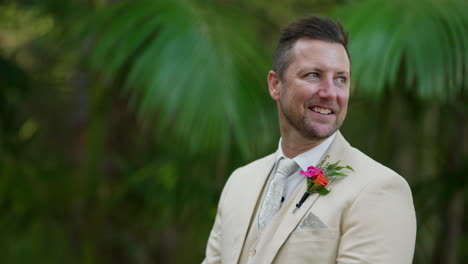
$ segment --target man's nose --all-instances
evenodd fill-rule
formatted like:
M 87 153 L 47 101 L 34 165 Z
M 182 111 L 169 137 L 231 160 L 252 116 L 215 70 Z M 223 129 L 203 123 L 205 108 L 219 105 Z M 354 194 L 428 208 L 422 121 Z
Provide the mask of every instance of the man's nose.
M 318 95 L 323 98 L 329 98 L 334 96 L 335 94 L 335 86 L 333 78 L 324 78 L 320 84 L 319 88 Z

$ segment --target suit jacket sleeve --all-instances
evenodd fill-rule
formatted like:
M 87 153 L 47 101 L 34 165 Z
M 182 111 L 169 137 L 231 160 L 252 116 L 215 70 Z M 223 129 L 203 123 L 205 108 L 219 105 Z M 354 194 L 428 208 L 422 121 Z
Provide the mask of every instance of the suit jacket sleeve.
M 221 263 L 222 257 L 221 253 L 222 233 L 221 225 L 222 219 L 223 201 L 229 188 L 229 179 L 224 187 L 219 201 L 216 215 L 214 224 L 210 233 L 206 247 L 205 258 L 201 264 L 210 264 Z
M 416 218 L 410 189 L 406 181 L 400 176 L 396 174 L 388 174 L 383 177 L 375 177 L 376 180 L 367 184 L 361 191 L 345 212 L 342 221 L 342 235 L 340 244 L 338 249 L 337 262 L 339 264 L 357 263 L 388 264 L 395 263 L 404 264 L 408 264 L 412 263 L 416 233 Z

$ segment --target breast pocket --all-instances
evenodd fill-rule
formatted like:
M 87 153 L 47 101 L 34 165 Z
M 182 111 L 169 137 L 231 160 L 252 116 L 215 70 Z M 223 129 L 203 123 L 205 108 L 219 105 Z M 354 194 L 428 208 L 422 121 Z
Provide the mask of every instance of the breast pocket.
M 281 248 L 276 257 L 274 263 L 313 263 L 324 264 L 331 263 L 336 264 L 336 258 L 340 236 L 338 230 L 330 229 L 319 229 L 315 230 L 299 230 L 292 232 Z

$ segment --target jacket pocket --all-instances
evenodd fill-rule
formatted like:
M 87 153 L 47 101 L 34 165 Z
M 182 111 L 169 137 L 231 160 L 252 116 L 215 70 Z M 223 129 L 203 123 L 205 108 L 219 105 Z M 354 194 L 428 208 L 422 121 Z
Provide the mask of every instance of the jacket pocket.
M 313 230 L 299 230 L 292 232 L 281 248 L 276 257 L 273 263 L 317 263 L 324 264 L 331 263 L 336 264 L 336 258 L 340 236 L 338 230 L 332 229 L 317 229 Z

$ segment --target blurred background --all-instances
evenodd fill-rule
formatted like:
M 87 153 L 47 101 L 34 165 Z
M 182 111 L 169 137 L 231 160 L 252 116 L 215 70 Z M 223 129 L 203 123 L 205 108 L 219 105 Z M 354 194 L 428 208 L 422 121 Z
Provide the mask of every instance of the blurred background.
M 468 243 L 466 211 L 468 163 L 467 97 L 468 51 L 468 4 L 461 0 L 398 0 L 388 1 L 366 0 L 170 0 L 0 0 L 0 263 L 200 263 L 214 218 L 219 195 L 228 176 L 237 167 L 276 150 L 279 136 L 275 105 L 268 95 L 266 78 L 280 29 L 291 21 L 309 14 L 327 15 L 341 20 L 351 35 L 350 48 L 353 67 L 353 84 L 348 116 L 341 130 L 351 144 L 405 177 L 412 187 L 418 222 L 418 232 L 414 263 L 468 263 Z

